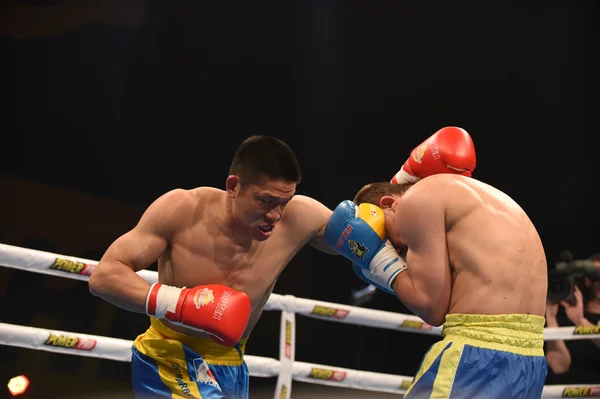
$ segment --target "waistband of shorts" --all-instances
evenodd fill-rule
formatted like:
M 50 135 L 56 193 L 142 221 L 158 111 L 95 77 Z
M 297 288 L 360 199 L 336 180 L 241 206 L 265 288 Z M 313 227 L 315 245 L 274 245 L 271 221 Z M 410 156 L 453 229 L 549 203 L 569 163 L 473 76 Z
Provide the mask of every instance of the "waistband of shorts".
M 245 346 L 248 338 L 243 338 L 239 343 L 232 347 L 224 346 L 219 344 L 210 338 L 204 338 L 196 337 L 175 331 L 168 327 L 155 317 L 150 317 L 151 324 L 145 335 L 149 338 L 166 338 L 178 341 L 187 346 L 195 352 L 204 357 L 205 361 L 212 364 L 231 365 L 237 365 L 242 363 L 245 352 Z
M 462 341 L 476 346 L 507 351 L 522 355 L 543 356 L 543 334 L 545 322 L 545 318 L 537 315 L 519 314 L 500 314 L 492 315 L 470 314 L 447 314 L 441 335 L 455 341 Z

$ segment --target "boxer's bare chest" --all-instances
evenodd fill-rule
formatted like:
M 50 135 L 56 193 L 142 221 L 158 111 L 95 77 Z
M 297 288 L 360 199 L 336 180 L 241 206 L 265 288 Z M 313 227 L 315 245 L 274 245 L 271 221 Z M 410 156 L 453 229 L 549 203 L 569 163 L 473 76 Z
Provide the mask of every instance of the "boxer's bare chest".
M 262 302 L 263 298 L 269 294 L 279 274 L 295 254 L 298 246 L 294 241 L 294 235 L 289 233 L 289 227 L 283 224 L 277 225 L 277 231 L 267 240 L 262 242 L 252 241 L 245 245 L 239 245 L 225 234 L 203 223 L 199 223 L 174 237 L 167 251 L 159 261 L 159 278 L 163 283 L 181 287 L 189 287 L 205 284 L 222 284 L 247 293 L 250 297 L 253 304 Z

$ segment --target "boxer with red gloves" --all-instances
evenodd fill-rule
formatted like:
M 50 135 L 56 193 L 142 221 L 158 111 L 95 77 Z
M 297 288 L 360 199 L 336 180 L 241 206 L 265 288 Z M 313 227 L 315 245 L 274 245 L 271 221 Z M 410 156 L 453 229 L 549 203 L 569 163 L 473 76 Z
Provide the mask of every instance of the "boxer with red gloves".
M 228 346 L 232 346 L 239 342 L 244 332 L 251 313 L 251 304 L 248 295 L 218 284 L 199 286 L 190 289 L 186 288 L 179 288 L 156 283 L 150 288 L 146 302 L 146 313 L 150 316 L 166 319 L 173 324 L 187 327 L 193 330 L 204 332 L 210 335 L 216 342 Z
M 473 142 L 468 132 L 462 128 L 456 127 L 443 127 L 419 145 L 413 149 L 410 155 L 401 168 L 391 180 L 393 184 L 410 183 L 414 183 L 423 178 L 433 175 L 443 173 L 457 174 L 470 177 L 476 166 L 476 156 Z
M 92 293 L 128 311 L 150 315 L 150 327 L 135 339 L 132 349 L 132 384 L 137 398 L 161 398 L 245 399 L 249 397 L 249 372 L 244 359 L 245 345 L 259 319 L 280 274 L 303 245 L 308 244 L 329 254 L 337 254 L 323 241 L 324 229 L 332 211 L 312 198 L 294 194 L 301 177 L 299 165 L 293 152 L 284 142 L 274 137 L 254 136 L 243 141 L 234 155 L 224 189 L 205 187 L 172 190 L 159 197 L 146 210 L 134 228 L 115 240 L 106 251 L 89 280 L 89 288 Z M 135 273 L 157 262 L 158 266 L 158 282 L 152 285 Z

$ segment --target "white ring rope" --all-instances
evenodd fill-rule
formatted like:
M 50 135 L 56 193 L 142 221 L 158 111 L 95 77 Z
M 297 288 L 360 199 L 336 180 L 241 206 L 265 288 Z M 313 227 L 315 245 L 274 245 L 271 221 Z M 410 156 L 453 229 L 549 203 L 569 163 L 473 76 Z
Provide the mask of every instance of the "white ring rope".
M 108 359 L 125 362 L 131 362 L 131 349 L 132 341 L 120 339 L 98 336 L 0 323 L 0 345 L 5 345 L 66 354 Z M 391 393 L 404 393 L 413 377 L 356 370 L 324 365 L 294 361 L 292 368 L 292 380 L 315 384 Z M 566 396 L 600 396 L 600 386 L 580 385 L 546 385 L 543 390 L 542 398 L 558 398 Z M 270 358 L 247 355 L 244 357 L 252 377 L 273 377 L 278 376 L 280 369 L 280 361 Z
M 286 374 L 291 372 L 291 379 L 317 384 L 391 393 L 403 393 L 410 384 L 412 377 L 355 370 L 295 361 L 293 355 L 295 348 L 295 313 L 326 320 L 427 334 L 439 335 L 441 329 L 427 325 L 414 315 L 407 315 L 312 300 L 285 295 L 272 294 L 264 310 L 279 310 L 283 312 L 280 335 L 280 343 L 289 343 L 291 363 L 285 364 L 286 351 L 280 347 L 280 360 L 249 355 L 245 356 L 251 377 L 278 377 L 283 368 Z M 127 362 L 131 361 L 131 341 L 113 338 L 0 323 L 0 344 L 67 354 L 101 358 Z M 90 260 L 13 246 L 0 243 L 0 265 L 28 271 L 83 280 L 88 280 L 97 262 Z M 600 396 L 600 386 L 578 385 L 551 385 L 544 387 L 542 398 L 556 398 L 566 396 Z M 573 327 L 545 328 L 544 340 L 588 339 L 600 337 L 598 326 L 594 326 L 589 329 L 583 330 Z M 150 283 L 157 281 L 157 272 L 144 270 L 137 273 Z M 275 393 L 289 398 L 291 386 L 286 393 L 279 391 Z M 288 377 L 278 379 L 278 388 L 287 381 Z
M 131 362 L 131 348 L 133 341 L 78 333 L 44 329 L 0 323 L 0 344 L 5 345 L 75 355 L 108 359 L 125 362 Z M 291 375 L 293 380 L 318 384 L 394 393 L 402 393 L 412 377 L 355 370 L 331 366 L 294 361 L 292 366 Z M 277 377 L 280 372 L 280 361 L 276 359 L 246 355 L 245 359 L 252 377 Z
M 290 311 L 305 316 L 345 323 L 424 334 L 440 335 L 441 327 L 432 327 L 425 323 L 417 316 L 357 307 L 296 297 L 288 295 L 271 294 L 264 310 Z M 34 272 L 87 281 L 98 262 L 91 260 L 18 247 L 4 244 L 0 244 L 0 265 L 12 268 Z M 544 333 L 544 340 L 562 340 L 593 339 L 600 338 L 600 326 L 583 327 L 567 327 L 545 328 Z M 153 271 L 143 270 L 137 273 L 151 284 L 158 281 L 158 273 Z

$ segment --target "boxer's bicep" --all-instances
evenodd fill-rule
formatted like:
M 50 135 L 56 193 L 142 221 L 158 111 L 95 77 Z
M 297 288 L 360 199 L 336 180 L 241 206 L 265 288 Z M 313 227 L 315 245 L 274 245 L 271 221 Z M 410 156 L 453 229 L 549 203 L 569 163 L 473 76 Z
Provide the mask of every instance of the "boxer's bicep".
M 171 233 L 177 229 L 181 219 L 187 200 L 187 193 L 182 190 L 174 190 L 157 199 L 148 207 L 134 228 L 121 236 L 112 243 L 101 260 L 119 262 L 136 271 L 146 268 L 156 261 L 167 249 Z
M 132 312 L 145 313 L 146 300 L 149 287 L 148 282 L 135 272 L 148 267 L 158 259 L 167 249 L 173 232 L 185 228 L 185 223 L 189 223 L 189 214 L 193 212 L 194 201 L 190 197 L 189 193 L 183 190 L 174 190 L 164 195 L 152 203 L 144 213 L 135 227 L 114 241 L 107 250 L 90 277 L 89 282 L 90 292 L 117 306 Z
M 152 231 L 140 229 L 137 225 L 135 228 L 124 234 L 114 241 L 105 253 L 102 259 L 104 261 L 108 260 L 121 263 L 135 271 L 139 271 L 148 267 L 152 264 L 163 254 L 167 247 L 167 242 L 166 238 Z
M 418 295 L 418 299 L 424 312 L 434 319 L 442 321 L 449 307 L 452 283 L 446 240 L 445 208 L 436 201 L 419 200 L 417 196 L 407 196 L 402 205 L 402 214 L 400 232 L 408 248 L 406 257 L 407 265 L 407 270 L 411 278 L 413 287 Z

